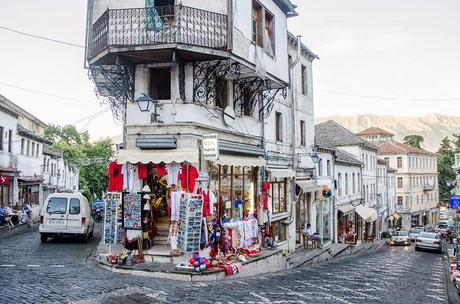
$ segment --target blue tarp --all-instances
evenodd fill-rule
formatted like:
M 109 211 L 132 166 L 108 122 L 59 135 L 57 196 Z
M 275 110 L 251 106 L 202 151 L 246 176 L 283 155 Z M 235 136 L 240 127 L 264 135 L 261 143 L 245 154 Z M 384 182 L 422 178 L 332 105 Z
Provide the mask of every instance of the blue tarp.
M 450 202 L 450 208 L 456 208 L 460 207 L 460 195 L 451 195 Z

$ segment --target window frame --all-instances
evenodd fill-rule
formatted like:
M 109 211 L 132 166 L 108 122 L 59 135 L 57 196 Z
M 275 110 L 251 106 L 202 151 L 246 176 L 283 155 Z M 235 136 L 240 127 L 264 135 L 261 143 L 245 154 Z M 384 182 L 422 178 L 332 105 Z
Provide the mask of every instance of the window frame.
M 282 220 L 272 222 L 271 233 L 274 241 L 278 243 L 283 242 L 287 240 L 287 225 L 283 224 Z M 284 239 L 279 238 L 281 237 L 279 236 L 284 235 Z M 282 231 L 285 231 L 281 234 L 280 232 L 279 234 L 277 233 Z
M 403 162 L 402 157 L 397 157 L 397 168 L 403 168 Z
M 68 206 L 68 211 L 69 215 L 79 215 L 81 212 L 81 202 L 79 198 L 70 198 Z M 78 213 L 75 213 L 71 212 L 72 204 L 75 201 L 79 202 L 78 203 Z
M 304 120 L 300 120 L 300 146 L 305 147 L 306 145 L 306 140 L 305 135 L 306 137 L 305 130 L 305 122 Z
M 269 199 L 272 209 L 272 214 L 278 214 L 287 212 L 287 178 L 285 178 L 278 180 L 276 177 L 275 179 L 269 182 L 270 186 L 270 193 L 271 195 Z M 278 205 L 279 207 L 280 208 L 275 208 L 276 204 L 275 203 L 275 197 L 278 197 L 279 201 Z M 281 188 L 283 188 L 283 197 L 281 197 Z M 275 196 L 275 188 L 277 188 L 277 196 Z
M 275 138 L 277 142 L 283 142 L 283 122 L 282 113 L 277 111 L 275 113 L 275 134 Z
M 307 96 L 308 96 L 308 85 L 307 80 L 308 82 L 308 77 L 307 73 L 308 71 L 307 66 L 306 66 L 302 64 L 301 67 L 301 80 L 302 84 L 301 85 L 302 95 Z

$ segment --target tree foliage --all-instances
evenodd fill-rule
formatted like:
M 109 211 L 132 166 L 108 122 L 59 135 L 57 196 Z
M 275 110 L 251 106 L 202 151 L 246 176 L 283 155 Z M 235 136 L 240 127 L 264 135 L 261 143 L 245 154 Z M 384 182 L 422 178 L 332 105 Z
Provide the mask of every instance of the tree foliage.
M 51 125 L 44 131 L 45 138 L 53 142 L 53 148 L 63 150 L 65 159 L 77 165 L 80 169 L 80 174 L 79 187 L 83 194 L 89 199 L 95 198 L 93 195 L 100 196 L 102 192 L 106 190 L 108 182 L 107 168 L 109 160 L 113 156 L 112 143 L 110 138 L 102 139 L 91 143 L 88 131 L 80 132 L 72 125 L 63 126 Z
M 413 147 L 420 148 L 421 148 L 421 145 L 424 141 L 424 137 L 419 135 L 408 135 L 403 138 L 403 142 Z
M 455 179 L 456 175 L 452 167 L 455 163 L 454 154 L 453 144 L 459 144 L 459 141 L 452 142 L 447 136 L 442 141 L 439 148 L 438 152 L 438 156 L 439 190 L 440 202 L 449 202 L 451 193 L 454 187 L 452 183 Z

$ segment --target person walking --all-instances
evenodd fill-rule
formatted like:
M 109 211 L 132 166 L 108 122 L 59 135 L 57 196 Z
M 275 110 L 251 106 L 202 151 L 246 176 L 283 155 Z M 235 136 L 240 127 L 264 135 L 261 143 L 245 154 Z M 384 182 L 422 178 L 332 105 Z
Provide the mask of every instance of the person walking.
M 23 209 L 23 215 L 24 223 L 25 223 L 29 226 L 27 227 L 32 227 L 33 221 L 33 214 L 31 205 L 28 202 L 24 204 Z

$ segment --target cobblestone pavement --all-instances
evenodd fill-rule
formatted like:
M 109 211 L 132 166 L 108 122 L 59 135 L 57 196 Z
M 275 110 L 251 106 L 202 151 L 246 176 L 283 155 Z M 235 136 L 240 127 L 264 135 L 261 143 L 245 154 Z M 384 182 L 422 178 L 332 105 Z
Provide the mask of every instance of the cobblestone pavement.
M 189 283 L 163 280 L 110 273 L 99 268 L 94 263 L 91 254 L 97 243 L 98 236 L 87 244 L 68 239 L 41 244 L 38 232 L 34 231 L 25 234 L 0 240 L 0 285 L 2 289 L 0 296 L 0 303 L 77 303 L 81 304 L 112 303 L 306 303 L 343 303 L 347 304 L 370 303 L 400 303 L 405 304 L 446 303 L 445 288 L 446 281 L 443 271 L 444 256 L 435 253 L 414 251 L 413 247 L 387 247 L 373 255 L 346 257 L 319 265 L 243 279 L 209 283 Z

